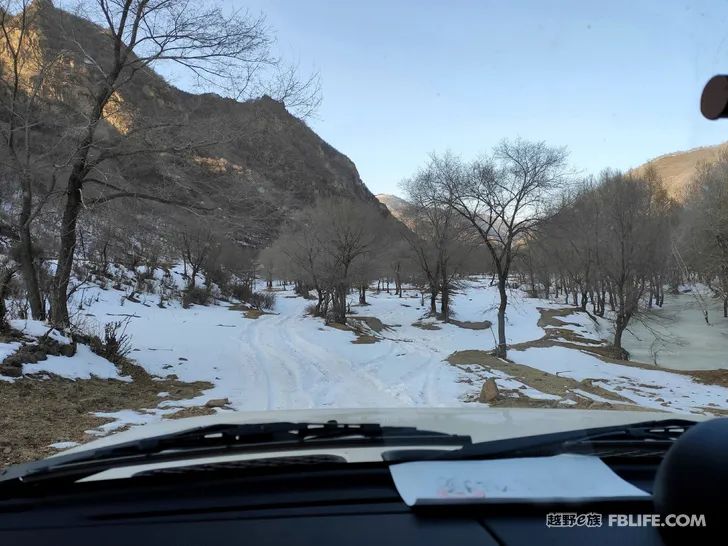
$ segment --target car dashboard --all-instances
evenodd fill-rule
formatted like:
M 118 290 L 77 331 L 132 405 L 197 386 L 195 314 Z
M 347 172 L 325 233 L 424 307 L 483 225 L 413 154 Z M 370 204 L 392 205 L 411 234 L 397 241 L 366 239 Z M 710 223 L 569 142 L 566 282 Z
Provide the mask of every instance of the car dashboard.
M 519 502 L 410 507 L 401 500 L 386 464 L 337 464 L 333 463 L 292 468 L 245 471 L 233 469 L 188 473 L 180 470 L 147 474 L 130 479 L 68 483 L 62 487 L 39 484 L 26 485 L 4 495 L 0 489 L 0 545 L 71 544 L 75 546 L 233 544 L 256 545 L 326 545 L 330 544 L 419 546 L 440 545 L 546 545 L 617 544 L 621 546 L 663 544 L 659 530 L 651 526 L 632 527 L 608 525 L 609 514 L 645 514 L 655 512 L 650 498 L 605 502 L 536 504 Z M 618 475 L 649 492 L 657 466 L 642 463 L 613 466 Z M 589 520 L 560 519 L 552 514 L 591 514 Z

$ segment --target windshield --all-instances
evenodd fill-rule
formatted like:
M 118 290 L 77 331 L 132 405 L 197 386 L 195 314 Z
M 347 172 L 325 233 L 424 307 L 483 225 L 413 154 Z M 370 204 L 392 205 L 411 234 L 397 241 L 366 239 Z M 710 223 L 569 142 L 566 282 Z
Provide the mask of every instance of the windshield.
M 650 419 L 724 415 L 728 410 L 728 213 L 728 121 L 702 117 L 700 96 L 708 79 L 728 71 L 727 6 L 722 2 L 442 2 L 216 1 L 4 0 L 0 13 L 0 466 L 39 459 L 130 428 L 158 436 L 160 424 L 187 417 L 217 416 L 229 422 L 327 422 L 333 414 L 311 411 L 347 409 L 355 421 L 387 425 L 385 408 L 408 408 L 408 425 L 444 433 L 472 434 L 437 420 L 432 408 L 553 415 L 561 430 L 649 420 L 619 413 L 651 411 Z M 510 429 L 491 438 L 546 433 L 526 418 L 508 417 Z M 272 410 L 292 410 L 276 419 Z

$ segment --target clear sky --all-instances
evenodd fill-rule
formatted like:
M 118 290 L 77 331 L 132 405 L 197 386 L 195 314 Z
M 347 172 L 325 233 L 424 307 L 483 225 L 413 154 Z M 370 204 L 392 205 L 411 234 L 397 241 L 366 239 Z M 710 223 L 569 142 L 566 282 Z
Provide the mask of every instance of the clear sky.
M 715 73 L 728 73 L 728 1 L 618 0 L 598 1 L 420 0 L 225 0 L 227 5 L 265 13 L 277 36 L 279 54 L 300 63 L 302 70 L 317 69 L 322 77 L 323 101 L 318 118 L 309 122 L 316 132 L 355 162 L 365 183 L 375 193 L 398 193 L 398 181 L 414 172 L 430 152 L 450 149 L 469 159 L 505 137 L 521 137 L 569 147 L 574 168 L 593 174 L 605 167 L 627 168 L 664 153 L 728 141 L 728 121 L 712 122 L 700 118 L 699 99 L 703 84 Z

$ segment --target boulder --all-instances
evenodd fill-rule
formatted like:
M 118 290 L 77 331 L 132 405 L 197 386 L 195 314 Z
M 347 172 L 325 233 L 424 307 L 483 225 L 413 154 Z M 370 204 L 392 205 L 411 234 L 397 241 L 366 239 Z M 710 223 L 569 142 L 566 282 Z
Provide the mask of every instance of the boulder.
M 488 403 L 497 400 L 500 396 L 499 390 L 494 378 L 488 378 L 485 382 L 481 390 L 478 401 L 482 403 Z
M 60 349 L 60 353 L 62 356 L 71 357 L 75 355 L 76 351 L 76 349 L 75 344 L 64 344 L 66 345 L 61 345 Z
M 0 375 L 3 375 L 7 377 L 18 377 L 22 376 L 22 366 L 17 366 L 4 364 L 0 364 Z
M 47 355 L 46 351 L 38 347 L 34 351 L 35 356 L 37 360 L 38 361 L 42 361 L 47 360 Z
M 209 408 L 222 408 L 227 406 L 231 403 L 228 398 L 223 398 L 221 399 L 211 399 L 206 402 L 205 406 Z

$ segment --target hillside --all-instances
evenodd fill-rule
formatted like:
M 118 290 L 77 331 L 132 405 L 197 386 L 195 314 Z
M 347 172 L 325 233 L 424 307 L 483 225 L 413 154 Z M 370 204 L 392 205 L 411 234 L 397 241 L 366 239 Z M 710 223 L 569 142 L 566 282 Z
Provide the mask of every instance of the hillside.
M 103 136 L 99 147 L 114 150 L 168 148 L 175 153 L 135 154 L 112 157 L 103 164 L 103 174 L 107 182 L 139 192 L 154 192 L 168 198 L 190 202 L 218 211 L 218 215 L 241 227 L 241 238 L 252 244 L 262 243 L 290 211 L 311 203 L 318 197 L 345 197 L 373 203 L 378 202 L 362 181 L 353 162 L 322 139 L 303 121 L 290 114 L 283 104 L 267 96 L 242 102 L 212 94 L 191 94 L 175 87 L 146 67 L 117 92 L 99 133 Z M 49 2 L 36 0 L 33 7 L 38 13 L 33 20 L 33 39 L 36 46 L 35 57 L 45 59 L 61 58 L 42 89 L 48 110 L 47 122 L 33 137 L 34 146 L 43 149 L 62 148 L 68 126 L 82 126 L 82 107 L 88 99 L 89 62 L 79 51 L 92 51 L 101 62 L 112 54 L 108 37 L 101 28 L 88 21 L 57 9 Z M 27 81 L 32 83 L 40 69 L 28 61 L 25 66 Z M 166 216 L 165 207 L 137 204 L 142 210 Z M 0 58 L 0 68 L 8 70 L 8 58 L 4 53 Z
M 375 196 L 380 203 L 384 204 L 391 214 L 400 221 L 404 221 L 409 203 L 405 200 L 397 196 L 390 194 L 378 194 Z
M 666 188 L 671 196 L 679 200 L 683 199 L 684 190 L 696 173 L 700 164 L 713 161 L 717 158 L 720 151 L 725 148 L 726 144 L 717 145 L 697 148 L 685 151 L 681 151 L 663 155 L 649 161 L 634 170 L 638 172 L 649 166 L 653 167 L 662 178 Z

